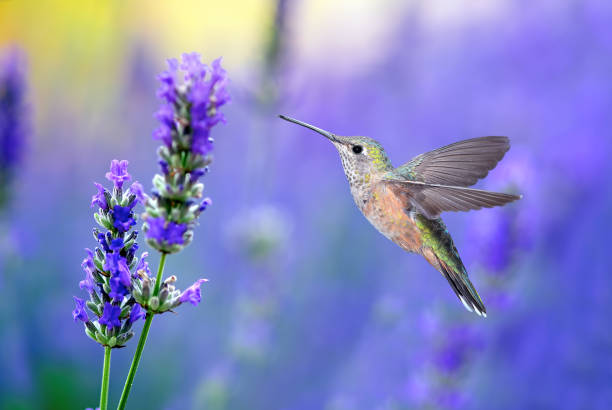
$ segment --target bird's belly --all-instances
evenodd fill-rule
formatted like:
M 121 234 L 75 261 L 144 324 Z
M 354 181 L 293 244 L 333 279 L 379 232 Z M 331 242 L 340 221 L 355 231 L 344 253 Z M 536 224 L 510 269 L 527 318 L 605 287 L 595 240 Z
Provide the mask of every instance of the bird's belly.
M 405 200 L 396 196 L 392 191 L 388 190 L 383 187 L 382 189 L 375 189 L 366 203 L 362 205 L 361 210 L 373 226 L 386 237 L 396 243 L 405 250 L 413 252 L 420 250 L 422 244 L 420 232 L 414 221 L 406 210 L 405 204 Z

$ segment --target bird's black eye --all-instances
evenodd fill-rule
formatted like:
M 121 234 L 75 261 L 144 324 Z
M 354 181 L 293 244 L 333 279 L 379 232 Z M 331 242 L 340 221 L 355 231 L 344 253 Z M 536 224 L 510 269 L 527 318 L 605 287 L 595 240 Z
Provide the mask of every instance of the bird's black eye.
M 352 147 L 352 151 L 356 154 L 360 154 L 363 150 L 363 147 L 359 145 L 355 145 Z

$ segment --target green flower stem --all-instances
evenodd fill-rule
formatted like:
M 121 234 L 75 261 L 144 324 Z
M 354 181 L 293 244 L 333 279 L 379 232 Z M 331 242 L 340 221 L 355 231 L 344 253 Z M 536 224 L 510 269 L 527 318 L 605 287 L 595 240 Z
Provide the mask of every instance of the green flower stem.
M 157 296 L 159 292 L 161 286 L 162 276 L 163 271 L 167 254 L 166 253 L 162 253 L 156 278 L 153 295 Z
M 121 410 L 125 409 L 127 401 L 139 363 L 154 315 L 150 312 L 147 312 L 146 319 L 138 343 L 130 368 L 118 406 L 116 410 Z M 157 297 L 161 284 L 162 276 L 167 254 L 162 252 L 156 279 L 153 295 Z
M 104 357 L 103 371 L 101 388 L 100 403 L 100 410 L 107 410 L 109 385 L 110 367 L 111 352 L 112 348 L 108 346 L 105 346 Z

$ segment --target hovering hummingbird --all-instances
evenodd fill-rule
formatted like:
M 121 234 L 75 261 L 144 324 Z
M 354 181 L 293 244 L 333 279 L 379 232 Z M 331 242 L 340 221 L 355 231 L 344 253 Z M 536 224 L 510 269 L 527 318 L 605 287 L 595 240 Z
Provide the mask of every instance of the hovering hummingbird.
M 331 141 L 338 150 L 354 201 L 363 214 L 378 231 L 408 252 L 419 253 L 447 279 L 453 290 L 467 310 L 486 318 L 486 308 L 468 275 L 451 237 L 439 215 L 445 211 L 464 211 L 501 206 L 521 198 L 523 196 L 467 188 L 486 176 L 503 157 L 510 147 L 508 137 L 492 136 L 464 140 L 417 156 L 403 165 L 394 168 L 381 145 L 373 139 L 365 137 L 347 137 L 339 136 L 295 119 L 281 115 L 278 117 L 318 132 Z

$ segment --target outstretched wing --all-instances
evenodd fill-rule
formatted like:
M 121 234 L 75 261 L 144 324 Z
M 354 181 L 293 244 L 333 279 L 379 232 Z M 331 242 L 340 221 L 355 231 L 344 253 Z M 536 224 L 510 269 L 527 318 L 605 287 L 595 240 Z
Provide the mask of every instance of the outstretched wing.
M 509 138 L 500 136 L 489 136 L 470 139 L 451 144 L 433 151 L 422 154 L 396 169 L 395 173 L 405 179 L 433 184 L 459 186 L 465 187 L 473 185 L 480 179 L 487 175 L 503 157 L 510 147 Z
M 442 211 L 466 211 L 476 209 L 487 208 L 504 205 L 508 203 L 522 198 L 522 196 L 474 189 L 469 188 L 426 183 L 415 181 L 411 181 L 390 177 L 382 180 L 399 196 L 405 198 L 415 210 L 429 219 L 436 219 Z

